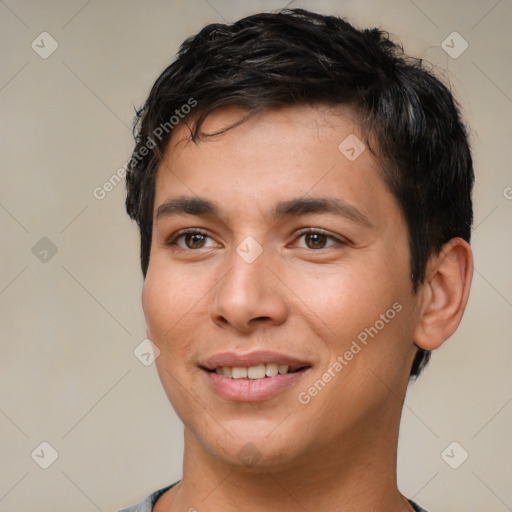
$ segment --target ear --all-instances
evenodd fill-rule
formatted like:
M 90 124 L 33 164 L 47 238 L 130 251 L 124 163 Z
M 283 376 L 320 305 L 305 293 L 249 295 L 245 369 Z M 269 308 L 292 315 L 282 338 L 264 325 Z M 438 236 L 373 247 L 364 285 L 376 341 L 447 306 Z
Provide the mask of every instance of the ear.
M 416 345 L 425 350 L 433 350 L 437 348 L 454 333 L 460 322 L 467 303 L 473 272 L 473 258 L 471 249 L 468 243 L 460 238 L 454 238 L 444 245 L 439 255 L 431 258 L 427 266 L 426 278 L 418 293 L 422 294 L 421 310 L 419 320 L 416 326 L 414 340 Z

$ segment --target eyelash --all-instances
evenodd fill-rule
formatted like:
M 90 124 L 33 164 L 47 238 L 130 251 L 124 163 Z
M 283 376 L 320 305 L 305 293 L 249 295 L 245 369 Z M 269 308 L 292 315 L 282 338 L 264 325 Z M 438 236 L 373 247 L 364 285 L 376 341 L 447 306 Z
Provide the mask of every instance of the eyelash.
M 182 236 L 198 234 L 206 237 L 211 238 L 208 233 L 198 228 L 187 228 L 174 234 L 166 241 L 166 245 L 171 246 L 175 246 L 183 250 L 190 251 L 199 250 L 190 248 L 184 249 L 176 244 L 177 242 Z M 339 246 L 344 246 L 348 244 L 348 240 L 341 237 L 337 237 L 322 229 L 318 228 L 304 228 L 297 233 L 296 239 L 299 239 L 304 236 L 310 234 L 317 234 L 325 236 L 329 240 L 334 241 Z M 329 248 L 333 246 L 324 247 L 315 250 L 318 251 Z M 315 249 L 306 248 L 314 252 Z
M 176 246 L 180 249 L 187 250 L 195 250 L 193 249 L 184 249 L 180 247 L 176 243 L 178 239 L 187 235 L 192 235 L 197 234 L 205 236 L 211 238 L 206 232 L 198 228 L 186 228 L 188 229 L 181 230 L 174 234 L 167 240 L 165 244 L 169 246 Z
M 348 244 L 348 240 L 344 239 L 343 237 L 335 236 L 324 230 L 320 228 L 304 228 L 297 233 L 297 239 L 299 239 L 305 235 L 312 234 L 317 234 L 325 236 L 327 240 L 334 241 L 336 246 L 344 246 Z M 333 244 L 332 246 L 324 247 L 315 250 L 328 249 L 335 246 Z M 306 248 L 313 251 L 316 249 Z

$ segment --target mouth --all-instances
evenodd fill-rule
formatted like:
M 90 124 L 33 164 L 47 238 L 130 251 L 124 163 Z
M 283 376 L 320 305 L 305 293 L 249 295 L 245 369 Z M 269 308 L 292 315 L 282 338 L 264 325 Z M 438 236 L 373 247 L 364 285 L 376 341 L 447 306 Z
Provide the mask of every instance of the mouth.
M 206 371 L 232 379 L 237 379 L 256 380 L 272 378 L 278 375 L 283 375 L 300 372 L 306 370 L 311 367 L 307 365 L 296 367 L 290 367 L 289 365 L 273 363 L 262 363 L 257 365 L 247 367 L 245 366 L 220 366 L 209 370 L 203 367 Z
M 200 365 L 207 379 L 210 388 L 218 395 L 226 400 L 248 402 L 268 399 L 276 395 L 298 381 L 312 366 L 309 362 L 285 355 L 267 351 L 262 351 L 245 354 L 225 353 L 215 355 Z

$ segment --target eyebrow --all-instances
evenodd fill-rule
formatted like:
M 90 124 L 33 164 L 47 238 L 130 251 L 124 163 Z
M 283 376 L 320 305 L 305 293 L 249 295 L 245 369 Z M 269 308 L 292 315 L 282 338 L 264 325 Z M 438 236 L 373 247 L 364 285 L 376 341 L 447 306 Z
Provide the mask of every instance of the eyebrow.
M 365 215 L 355 207 L 337 198 L 299 198 L 279 203 L 274 209 L 273 213 L 275 217 L 296 216 L 308 214 L 323 213 L 328 213 L 342 216 L 368 227 L 372 227 L 372 224 L 366 215 Z
M 161 204 L 156 211 L 156 220 L 158 220 L 162 217 L 184 214 L 210 216 L 219 216 L 219 209 L 214 203 L 206 199 L 198 197 L 189 197 L 181 196 L 181 197 L 170 199 Z
M 272 210 L 273 217 L 278 218 L 310 214 L 327 213 L 343 216 L 348 219 L 368 227 L 372 227 L 372 224 L 366 215 L 353 206 L 337 198 L 297 198 L 278 203 Z M 156 213 L 156 220 L 165 217 L 184 214 L 200 216 L 220 216 L 220 209 L 215 203 L 207 199 L 199 197 L 190 197 L 182 196 L 167 200 L 158 207 Z

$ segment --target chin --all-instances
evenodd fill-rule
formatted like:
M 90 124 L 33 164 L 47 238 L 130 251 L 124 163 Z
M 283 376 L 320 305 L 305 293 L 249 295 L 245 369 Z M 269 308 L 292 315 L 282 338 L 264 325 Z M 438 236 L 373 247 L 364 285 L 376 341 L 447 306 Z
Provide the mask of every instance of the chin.
M 208 453 L 226 465 L 235 466 L 241 469 L 257 473 L 262 471 L 275 470 L 286 467 L 294 460 L 300 457 L 300 444 L 295 437 L 297 430 L 283 429 L 279 436 L 271 434 L 272 430 L 267 422 L 265 430 L 255 429 L 254 425 L 246 424 L 245 430 L 241 421 L 236 428 L 226 428 L 226 430 L 219 426 L 214 430 L 210 430 L 201 437 L 201 443 Z M 276 429 L 276 422 L 271 427 Z M 219 435 L 212 438 L 215 433 Z

